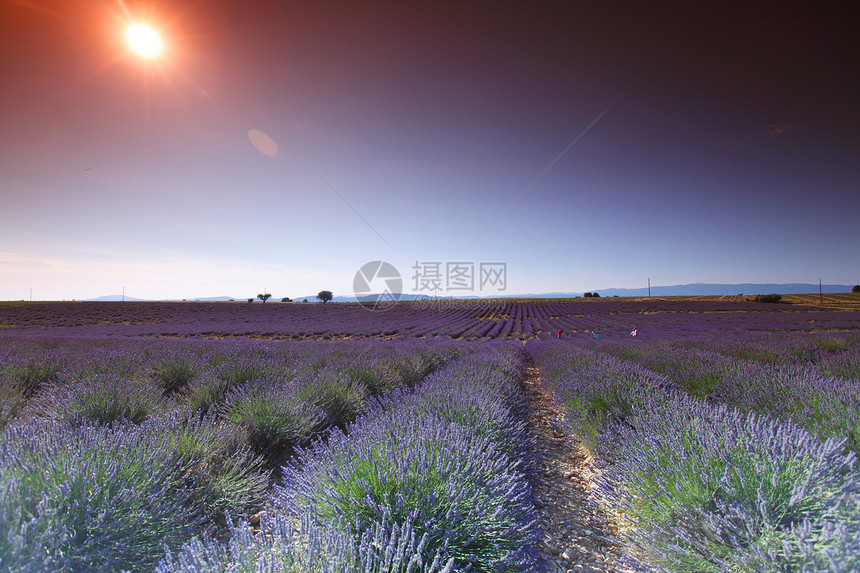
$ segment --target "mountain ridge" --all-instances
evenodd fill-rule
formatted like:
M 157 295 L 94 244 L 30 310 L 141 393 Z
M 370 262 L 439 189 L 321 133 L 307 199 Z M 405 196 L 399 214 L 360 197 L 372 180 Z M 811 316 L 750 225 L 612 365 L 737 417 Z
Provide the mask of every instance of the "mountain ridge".
M 712 296 L 769 294 L 773 293 L 786 295 L 797 294 L 818 294 L 819 284 L 807 283 L 688 283 L 690 284 L 653 286 L 650 289 L 650 296 Z M 474 295 L 459 297 L 404 293 L 394 297 L 398 300 L 407 301 L 439 298 L 437 299 L 519 298 L 574 298 L 583 296 L 584 292 L 567 292 L 555 291 L 546 293 L 508 294 L 496 294 L 483 297 Z M 217 302 L 224 301 L 247 301 L 249 297 L 210 297 L 162 299 L 142 299 L 119 295 L 107 295 L 84 300 L 89 301 L 174 301 Z M 601 297 L 644 297 L 649 295 L 649 290 L 646 286 L 639 288 L 614 288 L 596 289 L 590 292 L 599 293 Z M 852 285 L 832 284 L 820 285 L 821 292 L 829 294 L 851 292 Z M 357 296 L 334 296 L 331 302 L 358 302 Z M 293 302 L 299 302 L 306 299 L 310 302 L 317 302 L 315 294 L 306 296 L 290 297 Z M 282 297 L 273 297 L 269 300 L 279 303 Z M 373 300 L 366 296 L 361 300 Z

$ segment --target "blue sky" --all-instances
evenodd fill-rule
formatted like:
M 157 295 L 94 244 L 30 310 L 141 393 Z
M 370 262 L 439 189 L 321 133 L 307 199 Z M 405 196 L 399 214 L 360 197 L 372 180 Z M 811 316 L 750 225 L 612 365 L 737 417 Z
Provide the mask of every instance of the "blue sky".
M 387 260 L 397 267 L 411 290 L 415 262 L 505 263 L 510 294 L 592 290 L 701 282 L 860 283 L 856 233 L 860 203 L 858 40 L 850 27 L 858 12 L 850 3 L 631 3 L 537 2 L 501 9 L 496 3 L 276 2 L 122 2 L 70 0 L 43 4 L 0 0 L 0 199 L 0 299 L 78 299 L 122 292 L 137 298 L 251 297 L 265 289 L 277 298 L 309 295 L 324 289 L 349 296 L 355 273 L 366 261 Z M 129 52 L 122 35 L 130 20 L 146 21 L 160 30 L 166 47 L 159 59 L 145 60 Z

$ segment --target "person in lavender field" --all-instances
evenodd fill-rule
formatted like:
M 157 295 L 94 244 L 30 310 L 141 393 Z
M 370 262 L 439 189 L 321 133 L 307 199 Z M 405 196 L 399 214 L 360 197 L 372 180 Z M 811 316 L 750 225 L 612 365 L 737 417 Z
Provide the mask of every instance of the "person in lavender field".
M 637 336 L 638 332 L 638 328 L 636 327 L 635 326 L 631 332 L 630 331 L 630 336 L 635 337 Z
M 562 333 L 562 330 L 558 330 L 557 333 L 557 337 L 559 340 Z
M 596 331 L 592 331 L 592 337 L 595 339 L 599 339 L 599 335 L 598 334 Z

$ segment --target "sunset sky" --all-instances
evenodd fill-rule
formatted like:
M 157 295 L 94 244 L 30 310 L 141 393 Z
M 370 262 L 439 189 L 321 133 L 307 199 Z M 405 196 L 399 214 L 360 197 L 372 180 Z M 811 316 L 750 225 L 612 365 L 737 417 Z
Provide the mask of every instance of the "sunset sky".
M 402 273 L 404 290 L 415 292 L 415 263 L 506 263 L 508 294 L 590 290 L 690 283 L 860 283 L 860 59 L 858 2 L 520 2 L 389 2 L 254 0 L 135 1 L 131 0 L 0 0 L 0 300 L 82 299 L 121 292 L 135 298 L 252 297 L 266 289 L 276 298 L 304 296 L 326 289 L 351 296 L 355 273 L 366 261 L 387 260 Z M 131 51 L 124 34 L 132 23 L 150 24 L 164 42 L 161 54 L 147 59 Z M 457 294 L 503 294 L 477 287 Z

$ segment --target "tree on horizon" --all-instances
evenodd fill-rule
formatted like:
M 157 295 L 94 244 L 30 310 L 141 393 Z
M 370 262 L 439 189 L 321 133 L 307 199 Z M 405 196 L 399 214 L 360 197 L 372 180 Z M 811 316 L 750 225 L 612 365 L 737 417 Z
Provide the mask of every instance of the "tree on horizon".
M 263 301 L 264 304 L 272 295 L 268 293 L 262 293 L 264 294 L 259 294 L 258 293 L 257 298 Z
M 324 303 L 331 301 L 333 298 L 333 292 L 326 290 L 322 290 L 317 294 L 316 298 Z

